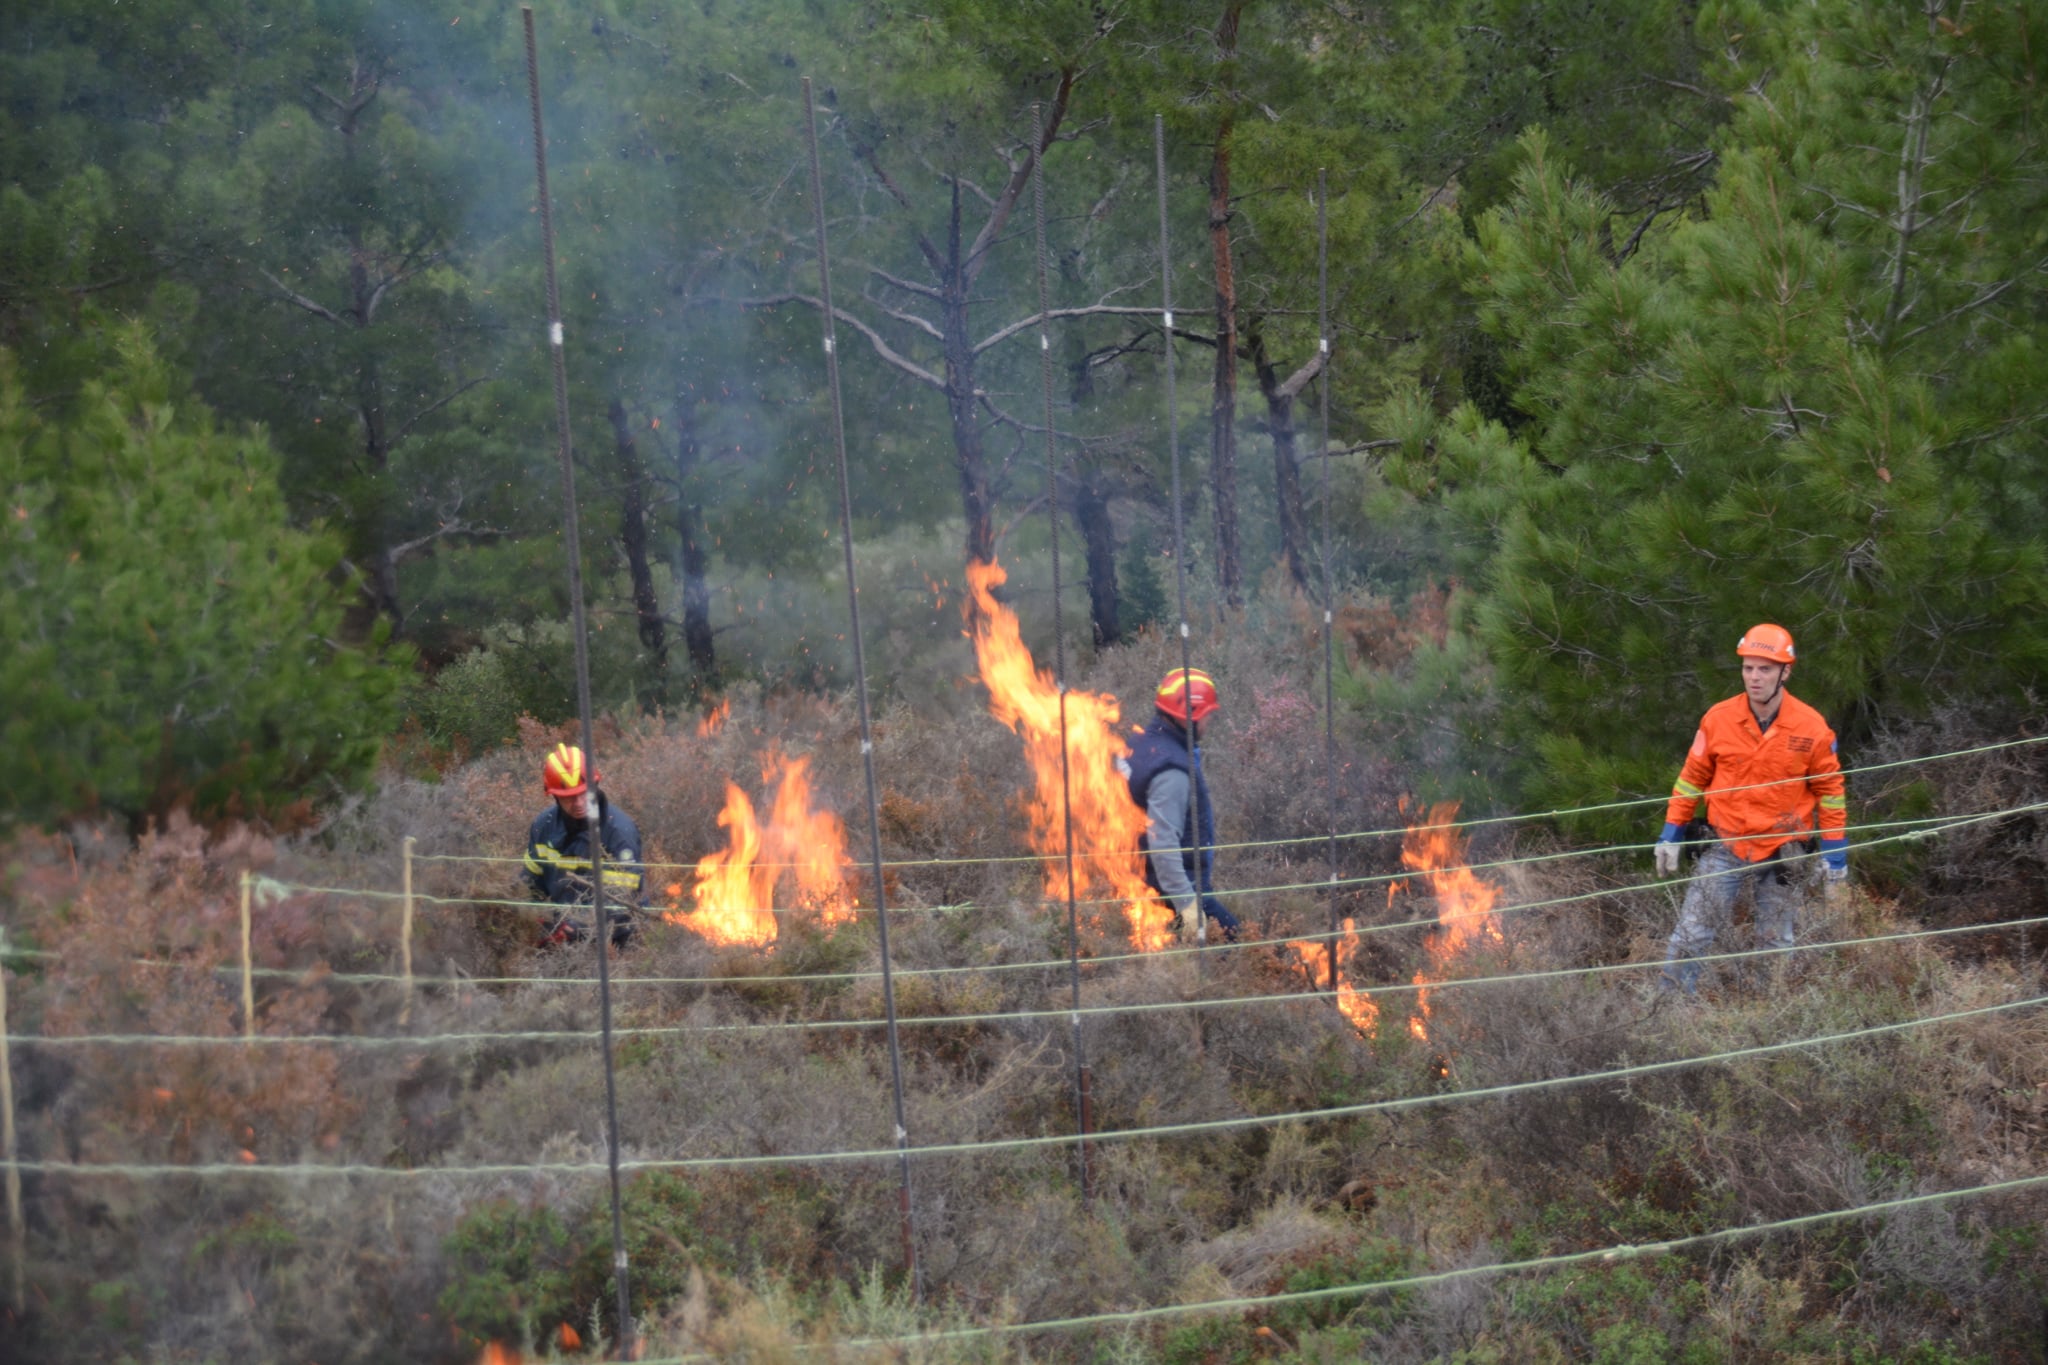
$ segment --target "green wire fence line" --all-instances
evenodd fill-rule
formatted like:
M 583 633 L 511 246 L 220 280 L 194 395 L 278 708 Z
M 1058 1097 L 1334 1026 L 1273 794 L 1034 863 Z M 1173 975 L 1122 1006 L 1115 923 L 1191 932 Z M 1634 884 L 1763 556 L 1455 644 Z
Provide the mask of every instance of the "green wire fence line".
M 1299 1122 L 1322 1121 L 1398 1112 L 1439 1104 L 1521 1095 L 1591 1083 L 1605 1083 L 1883 1036 L 2048 1004 L 2048 996 L 2030 996 L 1997 1004 L 1769 1044 L 1563 1076 L 1306 1110 L 1077 1133 L 816 1153 L 784 1153 L 721 1157 L 623 1159 L 620 1170 L 653 1171 L 759 1168 L 839 1162 L 895 1161 L 902 1157 L 955 1156 L 1071 1147 L 1077 1143 L 1206 1135 Z M 35 1159 L 11 1162 L 16 1169 L 34 1174 L 108 1176 L 136 1179 L 262 1175 L 301 1179 L 375 1177 L 411 1180 L 438 1177 L 496 1177 L 537 1174 L 594 1175 L 609 1172 L 608 1162 L 505 1163 L 409 1168 L 353 1164 L 268 1166 L 257 1163 L 78 1163 Z
M 1685 960 L 1700 964 L 1733 963 L 1790 954 L 1908 942 L 1962 935 L 2022 930 L 2048 925 L 2048 915 L 1976 924 L 1701 955 Z M 1353 996 L 1391 995 L 1426 989 L 1432 992 L 1461 986 L 1506 984 L 1625 972 L 1665 966 L 1663 958 L 1484 976 L 1350 988 Z M 879 979 L 880 972 L 722 978 L 664 977 L 615 979 L 612 985 L 716 985 L 740 982 L 793 984 Z M 446 986 L 525 985 L 594 985 L 594 977 L 454 977 L 414 976 L 413 984 Z M 899 1024 L 963 1022 L 1060 1016 L 1073 1012 L 1063 1007 L 988 1015 L 899 1016 Z M 1319 986 L 1304 992 L 1255 997 L 1216 997 L 1176 1003 L 1176 1007 L 1195 1008 L 1268 1000 L 1332 1000 L 1334 994 Z M 1048 971 L 1068 965 L 1063 962 L 1042 961 L 975 967 L 896 969 L 897 977 L 1036 968 Z M 388 973 L 326 973 L 318 980 L 355 984 L 403 984 L 408 978 Z M 1271 948 L 1312 941 L 1305 938 L 1169 951 L 1221 954 L 1240 948 Z M 1160 960 L 1168 953 L 1146 953 L 1083 960 L 1084 965 L 1131 960 Z M 257 968 L 252 976 L 302 979 L 308 972 L 296 969 Z M 132 965 L 171 970 L 188 964 L 136 958 Z M 1082 1013 L 1112 1013 L 1160 1006 L 1136 1005 L 1124 1007 L 1084 1007 Z M 855 1027 L 879 1024 L 880 1020 L 828 1021 Z M 202 969 L 214 973 L 234 973 L 235 967 L 223 964 Z M 742 1027 L 771 1030 L 785 1025 L 765 1024 Z M 25 955 L 55 958 L 59 954 L 30 952 Z M 156 1035 L 138 1035 L 156 1041 Z
M 10 1044 L 60 1046 L 348 1045 L 375 1048 L 474 1045 L 481 1042 L 593 1042 L 600 1034 L 589 1029 L 450 1033 L 430 1035 L 6 1035 Z M 1336 999 L 1329 989 L 1312 987 L 1307 991 L 1251 996 L 1207 997 L 1193 1000 L 899 1017 L 899 1025 L 1004 1023 L 1046 1018 L 1075 1018 Z M 1663 967 L 1660 959 L 1473 977 L 1350 988 L 1352 996 L 1374 997 L 1415 991 L 1591 976 Z M 1973 933 L 2021 929 L 2048 921 L 2043 917 L 1699 956 L 1688 960 L 1705 964 Z M 735 1024 L 646 1026 L 615 1029 L 620 1036 L 654 1037 L 874 1028 L 886 1024 L 882 1018 Z M 1325 942 L 1328 933 L 1254 943 L 1118 955 L 1089 961 L 1159 961 L 1174 956 Z M 1615 894 L 1611 891 L 1595 891 L 1494 909 L 1495 915 L 1553 908 Z M 1356 935 L 1435 927 L 1434 919 L 1358 928 L 1347 932 Z M 789 984 L 817 981 L 820 977 L 770 977 L 746 979 Z M 458 985 L 480 984 L 468 978 L 412 978 Z M 1979 822 L 2011 813 L 2000 811 L 1966 818 L 1956 824 Z M 1942 830 L 1927 830 L 1890 837 L 1898 840 L 1923 838 Z M 271 968 L 265 975 L 303 977 L 305 972 Z M 681 978 L 692 984 L 717 984 L 730 978 Z M 376 974 L 368 980 L 402 983 L 406 978 Z M 970 968 L 925 969 L 925 973 L 993 970 Z M 1065 963 L 1009 964 L 1050 970 Z M 1649 884 L 1649 888 L 1683 886 L 1684 879 Z M 552 978 L 559 983 L 591 984 L 588 978 Z M 138 965 L 172 968 L 179 964 L 145 962 Z M 234 971 L 217 964 L 208 971 Z M 653 984 L 662 978 L 647 978 L 638 984 Z
M 1340 841 L 1356 841 L 1425 831 L 1470 829 L 1501 824 L 1564 818 L 1669 802 L 1668 794 L 1552 810 L 1343 833 L 1337 836 Z M 1845 778 L 1910 766 L 2048 743 L 2048 735 L 2024 738 L 1841 770 Z M 1066 853 L 1052 853 L 963 858 L 883 860 L 884 868 L 967 866 L 1064 861 Z M 1305 836 L 1204 845 L 1217 851 L 1281 847 L 1293 844 L 1328 842 L 1328 833 Z M 499 855 L 414 854 L 416 862 L 499 864 L 521 864 L 524 857 Z M 1754 790 L 1808 781 L 1805 775 L 1721 789 L 1725 792 Z M 695 863 L 648 862 L 641 865 L 650 871 L 694 871 Z M 1126 852 L 1076 852 L 1071 855 L 1077 861 L 1128 856 Z M 755 867 L 785 869 L 796 864 L 761 862 Z
M 1645 851 L 1655 845 L 1631 843 L 1552 852 L 1430 869 L 1414 869 L 1346 878 L 1267 884 L 1209 892 L 1221 900 L 1290 892 L 1321 891 L 1403 883 L 1431 875 L 1457 871 L 1488 871 Z M 308 894 L 367 900 L 405 901 L 404 892 L 307 884 L 264 878 L 262 882 L 265 895 Z M 463 908 L 505 908 L 545 914 L 562 908 L 544 902 L 522 899 L 435 895 L 416 891 L 410 898 L 417 904 Z M 1866 823 L 1845 828 L 1847 833 L 1858 834 L 1871 831 L 2003 817 L 2048 808 L 2048 801 L 1960 817 L 1945 815 Z M 894 906 L 892 914 L 933 914 L 972 909 L 972 905 L 952 904 L 937 906 Z M 1124 905 L 1125 896 L 1077 899 L 1077 907 L 1099 908 Z M 817 913 L 801 907 L 742 907 L 748 912 L 784 915 Z M 873 914 L 871 907 L 853 906 L 838 913 Z M 677 914 L 696 913 L 677 907 Z
M 1899 1198 L 1762 1223 L 1727 1227 L 1689 1236 L 1645 1243 L 1624 1243 L 1601 1248 L 1347 1285 L 1107 1312 L 1056 1319 L 959 1328 L 941 1328 L 904 1337 L 851 1338 L 819 1346 L 797 1345 L 801 1352 L 899 1347 L 966 1341 L 1000 1336 L 1128 1325 L 1192 1314 L 1238 1313 L 1285 1305 L 1322 1302 L 1433 1287 L 1473 1279 L 1592 1265 L 1610 1265 L 1687 1251 L 1737 1240 L 1784 1233 L 1952 1202 L 2037 1189 L 2048 1184 L 2048 1175 L 2036 1175 L 1987 1184 Z M 640 1365 L 694 1365 L 717 1358 L 706 1354 L 646 1358 Z
M 322 1044 L 376 1049 L 504 1043 L 591 1043 L 601 1039 L 597 1030 L 533 1030 L 384 1035 L 324 1034 L 187 1035 L 119 1034 L 91 1035 L 5 1035 L 10 1046 L 287 1046 Z M 1323 986 L 1300 991 L 1074 1007 L 1066 1006 L 959 1014 L 898 1016 L 898 1026 L 996 1024 L 1228 1008 L 1235 1006 L 1335 1001 L 1339 996 Z M 1666 960 L 1656 959 L 1425 981 L 1410 981 L 1348 988 L 1347 995 L 1365 998 L 1608 975 L 1665 968 Z M 1703 965 L 1734 963 L 1843 948 L 1856 948 L 1970 934 L 2005 932 L 2048 924 L 2048 916 L 2016 920 L 1702 955 L 1684 960 Z M 614 1026 L 618 1038 L 663 1038 L 883 1028 L 883 1017 L 728 1024 Z

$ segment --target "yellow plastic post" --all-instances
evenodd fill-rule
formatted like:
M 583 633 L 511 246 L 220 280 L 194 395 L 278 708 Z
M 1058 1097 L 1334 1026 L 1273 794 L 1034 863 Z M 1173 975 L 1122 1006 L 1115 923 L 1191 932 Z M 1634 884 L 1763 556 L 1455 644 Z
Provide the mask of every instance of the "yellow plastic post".
M 409 1021 L 413 992 L 412 944 L 414 920 L 413 869 L 414 836 L 407 835 L 402 841 L 402 907 L 401 950 L 402 1002 L 398 1022 L 403 1026 Z
M 254 1033 L 253 976 L 251 943 L 252 937 L 252 877 L 245 868 L 240 877 L 240 968 L 245 1041 L 253 1041 Z

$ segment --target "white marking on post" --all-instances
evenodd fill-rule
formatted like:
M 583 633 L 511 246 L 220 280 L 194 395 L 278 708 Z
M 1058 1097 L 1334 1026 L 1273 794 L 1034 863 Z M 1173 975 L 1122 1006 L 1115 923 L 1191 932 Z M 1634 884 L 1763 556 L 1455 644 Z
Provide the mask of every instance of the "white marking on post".
M 560 348 L 564 343 L 564 331 L 562 322 L 556 321 L 550 323 L 549 332 L 550 345 Z
M 1174 325 L 1174 313 L 1170 310 L 1166 310 L 1163 314 L 1165 328 L 1170 331 Z

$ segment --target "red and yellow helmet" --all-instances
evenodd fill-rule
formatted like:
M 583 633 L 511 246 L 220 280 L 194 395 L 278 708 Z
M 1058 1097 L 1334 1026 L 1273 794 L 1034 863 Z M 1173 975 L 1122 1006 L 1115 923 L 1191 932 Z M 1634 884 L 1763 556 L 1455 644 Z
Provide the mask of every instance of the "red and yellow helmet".
M 1796 658 L 1792 635 L 1783 627 L 1768 622 L 1751 627 L 1739 641 L 1735 651 L 1739 657 L 1752 657 L 1782 664 L 1792 664 Z
M 1161 681 L 1155 693 L 1155 705 L 1158 710 L 1184 723 L 1203 721 L 1219 707 L 1219 695 L 1213 679 L 1203 670 L 1175 668 Z
M 584 792 L 592 783 L 601 781 L 599 775 L 587 765 L 584 753 L 579 747 L 561 742 L 548 755 L 544 764 L 544 787 L 551 796 L 570 796 Z

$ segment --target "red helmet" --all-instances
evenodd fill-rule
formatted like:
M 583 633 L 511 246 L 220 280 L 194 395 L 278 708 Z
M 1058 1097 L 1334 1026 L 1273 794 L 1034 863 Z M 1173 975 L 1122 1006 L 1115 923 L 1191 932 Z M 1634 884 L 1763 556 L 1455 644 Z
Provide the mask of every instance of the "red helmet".
M 1792 635 L 1784 628 L 1775 624 L 1763 623 L 1752 627 L 1739 641 L 1735 651 L 1739 657 L 1752 657 L 1782 664 L 1791 664 L 1796 659 Z
M 1212 678 L 1202 670 L 1177 668 L 1166 675 L 1155 692 L 1155 705 L 1158 710 L 1182 722 L 1202 722 L 1219 707 L 1219 699 L 1217 689 Z
M 576 746 L 561 742 L 548 755 L 544 764 L 544 787 L 551 796 L 572 796 L 586 791 L 590 784 L 601 781 L 601 777 L 592 769 L 588 768 L 583 751 Z

